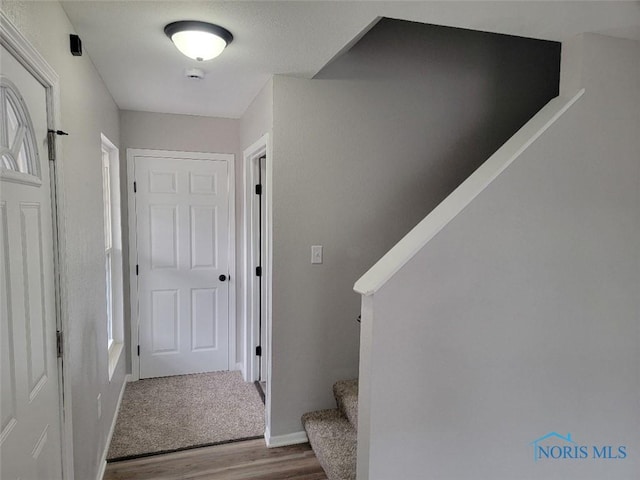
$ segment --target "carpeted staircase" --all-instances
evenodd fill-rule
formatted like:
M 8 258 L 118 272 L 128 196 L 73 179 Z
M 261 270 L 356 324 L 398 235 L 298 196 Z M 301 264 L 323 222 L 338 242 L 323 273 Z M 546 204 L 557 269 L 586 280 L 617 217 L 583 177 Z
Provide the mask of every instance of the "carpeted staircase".
M 355 480 L 356 476 L 357 417 L 358 405 L 358 380 L 351 380 L 339 381 L 334 384 L 333 389 L 338 409 L 323 410 L 307 413 L 302 416 L 302 422 L 313 450 L 329 480 Z

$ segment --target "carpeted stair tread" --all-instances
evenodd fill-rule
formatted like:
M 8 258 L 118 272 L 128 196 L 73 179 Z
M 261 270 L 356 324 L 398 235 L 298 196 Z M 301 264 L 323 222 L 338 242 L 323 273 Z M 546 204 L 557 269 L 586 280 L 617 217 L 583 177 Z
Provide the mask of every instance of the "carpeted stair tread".
M 310 444 L 329 480 L 356 480 L 356 455 L 357 433 L 347 418 L 337 409 L 324 410 L 307 413 L 302 416 L 302 422 L 308 436 Z
M 358 379 L 352 380 L 344 380 L 336 382 L 333 387 L 334 394 L 338 408 L 347 418 L 357 431 L 358 402 Z

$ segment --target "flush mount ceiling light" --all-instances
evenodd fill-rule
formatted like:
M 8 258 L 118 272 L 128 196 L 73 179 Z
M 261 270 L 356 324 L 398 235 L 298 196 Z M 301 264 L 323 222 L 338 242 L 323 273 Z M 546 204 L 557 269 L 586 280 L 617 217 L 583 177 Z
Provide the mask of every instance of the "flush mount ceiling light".
M 164 29 L 165 33 L 182 53 L 187 56 L 198 61 L 204 61 L 212 59 L 220 55 L 226 46 L 233 40 L 233 36 L 229 31 L 222 27 L 210 23 L 198 21 L 179 21 L 168 24 Z

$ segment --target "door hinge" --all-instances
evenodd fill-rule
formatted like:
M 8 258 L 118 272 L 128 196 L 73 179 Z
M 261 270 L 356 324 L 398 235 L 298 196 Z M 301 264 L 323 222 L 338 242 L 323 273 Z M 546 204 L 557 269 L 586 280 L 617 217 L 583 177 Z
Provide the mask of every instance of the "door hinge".
M 137 356 L 140 356 L 140 345 L 137 345 Z
M 262 195 L 262 186 L 261 184 L 257 184 L 255 187 L 255 191 L 256 195 Z
M 134 193 L 137 193 L 137 183 L 135 180 L 133 183 L 133 187 Z
M 261 266 L 257 266 L 256 269 L 256 275 L 257 277 L 261 277 L 262 275 L 262 270 Z
M 256 349 L 256 356 L 262 356 L 262 350 L 261 346 L 257 346 Z
M 137 263 L 136 268 L 136 274 L 138 277 L 139 273 L 139 266 Z
M 57 358 L 62 358 L 63 352 L 63 332 L 62 332 L 58 330 L 56 332 L 57 352 Z
M 48 159 L 51 163 L 55 161 L 55 132 L 52 130 L 48 130 L 47 137 L 48 148 L 49 156 L 48 154 Z
M 47 139 L 49 154 L 47 159 L 51 162 L 55 162 L 55 139 L 57 135 L 61 135 L 66 136 L 69 134 L 61 130 L 47 130 Z

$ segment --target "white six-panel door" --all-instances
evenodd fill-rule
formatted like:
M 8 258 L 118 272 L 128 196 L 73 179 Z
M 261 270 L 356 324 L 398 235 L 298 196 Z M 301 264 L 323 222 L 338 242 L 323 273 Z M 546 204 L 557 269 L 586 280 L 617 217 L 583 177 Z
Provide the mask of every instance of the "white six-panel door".
M 52 211 L 48 154 L 46 145 L 47 131 L 46 90 L 34 77 L 4 49 L 0 47 L 0 306 L 1 327 L 0 336 L 1 401 L 0 405 L 1 427 L 1 479 L 6 480 L 54 480 L 62 477 L 58 370 L 56 344 L 56 317 L 54 277 Z
M 229 214 L 228 155 L 217 155 L 218 159 L 172 158 L 142 155 L 134 157 L 136 232 L 137 242 L 139 335 L 140 353 L 140 378 L 185 374 L 229 369 Z

